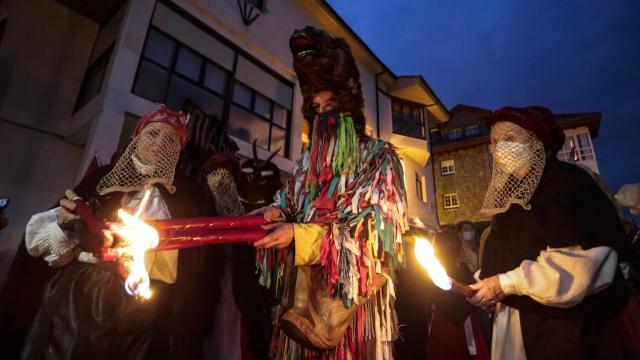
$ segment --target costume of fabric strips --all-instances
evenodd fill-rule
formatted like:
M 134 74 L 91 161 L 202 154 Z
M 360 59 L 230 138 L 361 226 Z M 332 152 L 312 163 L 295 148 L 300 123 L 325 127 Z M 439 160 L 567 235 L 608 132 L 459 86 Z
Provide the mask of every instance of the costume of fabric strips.
M 275 197 L 275 203 L 290 222 L 321 225 L 327 230 L 321 242 L 320 261 L 328 293 L 343 300 L 345 308 L 366 302 L 353 322 L 360 329 L 352 329 L 344 336 L 352 339 L 349 344 L 345 342 L 343 346 L 353 348 L 348 353 L 355 354 L 354 344 L 366 341 L 378 336 L 385 338 L 389 346 L 397 335 L 394 312 L 388 296 L 372 296 L 377 291 L 375 284 L 386 281 L 392 295 L 393 285 L 391 279 L 394 269 L 402 264 L 404 256 L 402 234 L 408 227 L 406 212 L 406 197 L 402 165 L 393 146 L 387 142 L 356 135 L 350 115 L 332 112 L 319 115 L 314 122 L 312 143 L 294 169 L 293 175 Z M 281 294 L 288 278 L 289 267 L 292 263 L 290 249 L 270 249 L 259 251 L 257 261 L 261 273 L 260 282 L 266 286 L 276 285 L 276 292 Z M 374 330 L 373 312 L 389 311 L 389 320 L 385 326 L 388 337 Z M 336 349 L 334 355 L 341 351 Z

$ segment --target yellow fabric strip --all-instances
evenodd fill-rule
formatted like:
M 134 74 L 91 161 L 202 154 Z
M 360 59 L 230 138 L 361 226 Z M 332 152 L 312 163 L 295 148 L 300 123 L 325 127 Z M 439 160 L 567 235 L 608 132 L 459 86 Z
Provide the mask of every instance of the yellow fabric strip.
M 315 224 L 300 224 L 295 223 L 293 224 L 295 247 L 295 266 L 310 265 L 314 265 L 320 263 L 321 242 L 327 231 L 326 229 L 319 225 Z

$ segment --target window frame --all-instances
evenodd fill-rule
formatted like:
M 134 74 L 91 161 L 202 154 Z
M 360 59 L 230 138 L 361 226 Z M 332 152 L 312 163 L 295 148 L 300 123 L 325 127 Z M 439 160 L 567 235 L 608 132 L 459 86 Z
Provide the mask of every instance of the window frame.
M 231 98 L 231 104 L 255 116 L 269 124 L 269 130 L 268 139 L 269 149 L 264 149 L 268 151 L 276 151 L 271 149 L 272 142 L 273 128 L 275 127 L 285 132 L 284 157 L 289 158 L 289 152 L 291 137 L 291 125 L 292 111 L 283 106 L 245 83 L 237 79 L 232 79 L 234 91 L 236 84 L 240 84 L 251 91 L 251 108 L 247 107 L 243 104 L 238 103 L 235 99 Z M 269 119 L 255 110 L 256 98 L 259 95 L 270 102 L 270 114 Z M 283 127 L 277 124 L 273 121 L 274 117 L 274 110 L 277 105 L 286 111 L 286 127 Z M 258 147 L 262 148 L 259 144 Z M 248 141 L 243 139 L 241 140 Z
M 415 173 L 416 195 L 416 196 L 420 202 L 425 203 L 427 202 L 426 185 L 426 180 L 424 176 L 416 171 Z
M 427 124 L 425 106 L 421 104 L 412 102 L 407 100 L 394 97 L 390 96 L 391 105 L 391 109 L 392 133 L 413 138 L 421 140 L 427 140 Z M 419 125 L 422 135 L 418 137 L 401 131 L 403 128 L 396 125 L 399 124 L 398 120 L 404 123 L 408 123 L 404 116 L 405 112 L 405 107 L 409 107 L 413 118 L 414 110 L 418 108 L 420 116 Z M 400 113 L 403 114 L 401 119 L 396 119 L 394 108 L 394 104 L 400 105 Z
M 441 176 L 445 176 L 452 175 L 456 173 L 455 166 L 455 160 L 453 159 L 449 159 L 447 160 L 441 160 L 440 163 L 440 170 Z M 450 164 L 446 164 L 444 163 L 449 163 L 450 161 Z M 447 169 L 446 170 L 446 171 L 443 170 Z
M 253 0 L 243 0 L 246 2 L 255 9 L 263 13 L 265 13 L 267 9 L 267 4 L 268 0 L 259 0 L 261 1 L 261 5 L 254 4 Z
M 443 206 L 444 210 L 454 210 L 458 209 L 460 205 L 458 195 L 458 193 L 446 193 L 444 194 L 443 195 Z M 447 205 L 447 202 L 449 202 L 449 205 Z M 455 201 L 455 206 L 454 204 Z
M 462 138 L 463 136 L 463 132 L 462 128 L 456 128 L 449 130 L 449 131 L 447 136 L 448 140 L 458 140 Z M 459 134 L 455 137 L 451 135 L 454 134 Z
M 479 125 L 475 124 L 467 126 L 464 129 L 464 137 L 470 137 L 479 135 Z M 467 130 L 471 129 L 475 130 L 471 133 Z
M 115 47 L 115 41 L 113 41 L 86 69 L 80 88 L 76 97 L 73 113 L 74 114 L 88 104 L 98 95 L 102 92 L 102 90 L 108 69 Z M 93 85 L 96 78 L 94 77 L 101 69 L 105 69 L 100 76 L 99 83 L 96 93 L 92 93 L 87 96 L 89 88 L 96 89 L 90 86 Z
M 164 31 L 150 24 L 139 60 L 138 66 L 132 87 L 131 93 L 142 98 L 152 101 L 154 101 L 135 91 L 140 77 L 140 70 L 145 61 L 155 66 L 168 73 L 168 76 L 164 86 L 164 90 L 161 102 L 166 103 L 168 99 L 169 91 L 172 78 L 175 77 L 219 98 L 224 102 L 225 100 L 225 93 L 220 93 L 204 85 L 204 81 L 208 64 L 210 64 L 227 74 L 225 83 L 223 88 L 226 89 L 229 82 L 233 80 L 232 73 L 197 51 Z M 168 38 L 174 42 L 175 46 L 172 52 L 169 67 L 147 56 L 144 51 L 147 45 L 150 34 L 154 31 Z M 198 73 L 198 79 L 195 80 L 190 77 L 179 72 L 176 67 L 181 47 L 201 58 L 200 59 L 200 67 Z
M 561 149 L 557 152 L 556 156 L 559 160 L 567 162 L 581 162 L 595 160 L 595 153 L 593 148 L 593 144 L 589 132 L 582 131 L 577 133 L 569 135 L 565 135 L 565 141 Z M 587 142 L 587 144 L 581 144 L 579 135 L 583 135 Z M 580 146 L 585 145 L 587 146 Z
M 206 63 L 210 63 L 221 68 L 227 74 L 226 83 L 222 100 L 224 108 L 222 114 L 221 119 L 225 124 L 229 124 L 232 104 L 233 86 L 233 82 L 237 79 L 238 71 L 237 67 L 238 61 L 241 57 L 245 59 L 269 76 L 274 78 L 290 88 L 292 96 L 289 103 L 281 105 L 282 109 L 287 111 L 286 120 L 286 125 L 289 130 L 286 134 L 284 154 L 286 158 L 291 159 L 292 131 L 292 114 L 295 99 L 296 87 L 296 83 L 259 59 L 254 55 L 201 21 L 178 5 L 173 2 L 161 0 L 160 2 L 170 10 L 176 14 L 196 28 L 202 31 L 210 37 L 219 41 L 233 52 L 234 56 L 234 61 L 233 65 L 229 70 L 217 64 L 215 60 L 210 59 L 152 23 L 147 26 L 147 32 L 144 44 L 147 44 L 149 35 L 152 31 L 156 31 L 164 36 L 168 37 L 178 45 L 175 50 L 177 52 L 180 45 L 186 47 L 203 56 L 206 61 L 203 68 L 206 68 Z M 141 67 L 143 63 L 143 53 L 138 59 L 138 65 L 132 87 L 130 92 L 137 95 L 134 91 L 137 84 Z M 168 91 L 168 83 L 173 76 L 168 76 L 165 92 Z M 269 1 L 265 0 L 263 4 L 265 8 L 269 5 Z M 204 87 L 203 91 L 213 92 L 208 87 Z M 151 64 L 157 64 L 151 60 Z M 162 67 L 167 71 L 166 66 Z M 189 81 L 188 77 L 185 81 Z
M 580 161 L 584 161 L 595 160 L 595 156 L 591 139 L 589 132 L 582 131 L 573 135 L 576 141 L 575 142 L 576 146 L 575 150 L 576 152 L 576 156 Z M 580 138 L 581 135 L 584 136 L 584 140 L 586 140 L 586 144 L 582 144 Z

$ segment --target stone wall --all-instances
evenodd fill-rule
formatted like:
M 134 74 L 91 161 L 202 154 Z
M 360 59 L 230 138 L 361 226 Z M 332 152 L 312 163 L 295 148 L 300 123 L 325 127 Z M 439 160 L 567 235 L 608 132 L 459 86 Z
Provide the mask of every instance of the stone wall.
M 440 226 L 454 224 L 459 220 L 488 221 L 490 217 L 481 215 L 479 213 L 491 176 L 489 164 L 489 151 L 487 145 L 483 145 L 444 153 L 434 154 L 434 175 L 436 191 L 437 211 Z M 444 210 L 444 200 L 443 195 L 447 193 L 458 193 L 458 209 Z M 441 176 L 440 163 L 445 160 L 455 160 L 455 174 Z

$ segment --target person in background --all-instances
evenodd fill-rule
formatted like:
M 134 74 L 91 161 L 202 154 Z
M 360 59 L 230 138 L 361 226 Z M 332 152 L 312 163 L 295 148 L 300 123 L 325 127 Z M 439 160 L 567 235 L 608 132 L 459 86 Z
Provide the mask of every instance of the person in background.
M 470 220 L 462 220 L 455 224 L 456 233 L 460 241 L 461 245 L 459 257 L 459 260 L 466 265 L 469 271 L 473 274 L 479 269 L 478 257 L 479 245 L 476 227 Z
M 462 220 L 455 224 L 456 233 L 460 241 L 460 249 L 458 253 L 458 261 L 461 265 L 466 267 L 471 274 L 475 276 L 479 269 L 479 254 L 481 250 L 476 225 L 472 222 L 468 220 Z M 489 314 L 481 309 L 475 308 L 474 312 L 486 339 L 491 339 L 491 326 Z
M 427 359 L 431 360 L 448 359 L 460 360 L 465 359 L 489 359 L 489 348 L 476 313 L 473 307 L 468 304 L 463 297 L 456 293 L 442 290 L 432 285 L 429 292 L 433 300 L 434 306 L 427 346 Z M 449 276 L 465 284 L 473 283 L 473 274 L 465 263 L 460 260 L 463 245 L 457 234 L 457 226 L 445 228 L 435 236 L 434 245 L 436 256 L 446 270 Z

